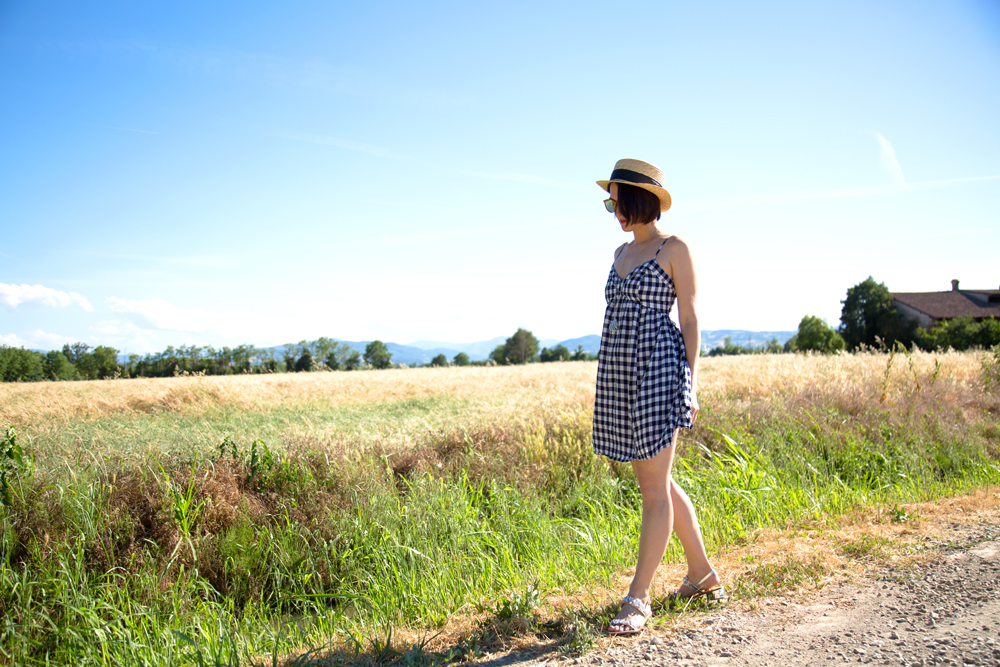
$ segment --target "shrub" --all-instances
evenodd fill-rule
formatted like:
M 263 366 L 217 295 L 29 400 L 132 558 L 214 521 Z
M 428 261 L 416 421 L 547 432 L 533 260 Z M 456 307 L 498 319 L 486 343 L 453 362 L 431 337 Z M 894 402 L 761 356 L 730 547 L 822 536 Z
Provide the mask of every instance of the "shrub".
M 540 362 L 566 361 L 572 358 L 570 351 L 564 345 L 557 345 L 551 349 L 547 348 L 543 348 L 540 354 Z
M 972 317 L 965 317 L 941 321 L 930 330 L 921 334 L 918 342 L 922 348 L 929 350 L 952 348 L 959 351 L 966 350 L 975 347 L 990 348 L 1000 344 L 1000 320 L 994 319 L 986 319 L 977 323 Z
M 801 320 L 797 332 L 786 344 L 788 351 L 816 351 L 824 353 L 832 353 L 845 349 L 845 340 L 821 318 L 814 316 L 806 315 Z

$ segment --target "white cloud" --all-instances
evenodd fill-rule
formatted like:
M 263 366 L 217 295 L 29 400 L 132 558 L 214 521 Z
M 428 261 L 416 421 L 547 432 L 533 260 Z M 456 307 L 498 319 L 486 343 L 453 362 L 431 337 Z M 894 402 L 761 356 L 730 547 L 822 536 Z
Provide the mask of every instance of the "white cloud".
M 15 347 L 23 347 L 31 349 L 50 350 L 61 349 L 64 344 L 74 342 L 79 339 L 70 339 L 58 334 L 49 333 L 39 330 L 26 332 L 22 338 L 16 334 L 0 335 L 0 344 Z
M 100 344 L 113 346 L 123 353 L 137 353 L 141 354 L 159 351 L 171 344 L 189 343 L 187 335 L 181 334 L 182 341 L 173 340 L 163 336 L 159 331 L 143 328 L 131 322 L 115 320 L 103 320 L 90 328 L 96 335 L 91 338 L 102 342 Z
M 883 172 L 887 174 L 894 183 L 901 184 L 905 184 L 905 180 L 902 169 L 898 161 L 893 147 L 889 141 L 880 133 L 875 133 L 880 146 L 881 156 L 881 168 Z
M 0 302 L 13 309 L 22 304 L 33 306 L 66 307 L 73 304 L 78 305 L 88 312 L 94 310 L 88 300 L 80 294 L 73 292 L 64 292 L 39 285 L 17 285 L 0 283 Z
M 110 296 L 106 302 L 111 311 L 133 316 L 140 328 L 150 333 L 155 333 L 171 331 L 192 334 L 201 334 L 199 338 L 220 336 L 226 339 L 242 339 L 250 332 L 257 332 L 267 329 L 271 323 L 260 316 L 243 313 L 224 313 L 179 307 L 159 297 L 142 300 L 128 300 Z M 119 326 L 115 321 L 108 326 Z
M 11 334 L 7 335 L 0 335 L 0 345 L 4 345 L 10 347 L 31 347 L 31 345 L 25 340 L 19 337 L 15 334 Z
M 127 300 L 109 296 L 105 301 L 113 312 L 138 315 L 157 329 L 192 332 L 202 332 L 216 328 L 220 319 L 218 315 L 198 309 L 187 309 L 176 306 L 158 297 L 145 300 Z

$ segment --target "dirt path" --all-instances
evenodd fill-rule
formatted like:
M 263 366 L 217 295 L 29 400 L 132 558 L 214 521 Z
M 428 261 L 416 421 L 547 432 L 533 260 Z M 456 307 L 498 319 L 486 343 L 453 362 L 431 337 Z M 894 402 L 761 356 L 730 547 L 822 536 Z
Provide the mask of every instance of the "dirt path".
M 988 520 L 950 525 L 943 539 L 923 545 L 928 549 L 913 563 L 871 570 L 859 581 L 841 581 L 798 599 L 770 599 L 758 605 L 736 605 L 689 619 L 688 627 L 626 639 L 603 639 L 600 647 L 581 657 L 569 658 L 555 650 L 498 656 L 478 663 L 481 667 L 498 667 L 502 665 L 597 665 L 604 666 L 633 665 L 750 666 L 807 665 L 814 667 L 847 663 L 917 666 L 942 665 L 1000 665 L 1000 522 L 992 511 Z

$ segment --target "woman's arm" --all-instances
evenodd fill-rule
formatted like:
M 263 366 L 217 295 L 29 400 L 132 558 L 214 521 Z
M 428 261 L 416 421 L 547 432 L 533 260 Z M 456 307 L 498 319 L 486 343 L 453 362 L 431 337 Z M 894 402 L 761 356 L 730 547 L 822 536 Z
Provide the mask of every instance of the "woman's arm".
M 678 319 L 692 376 L 692 392 L 693 412 L 692 419 L 696 418 L 699 409 L 697 397 L 698 379 L 698 366 L 700 354 L 700 332 L 696 309 L 697 282 L 695 269 L 689 248 L 684 241 L 674 235 L 667 241 L 665 257 L 660 259 L 661 266 L 670 274 L 677 292 Z M 665 260 L 668 265 L 664 266 Z

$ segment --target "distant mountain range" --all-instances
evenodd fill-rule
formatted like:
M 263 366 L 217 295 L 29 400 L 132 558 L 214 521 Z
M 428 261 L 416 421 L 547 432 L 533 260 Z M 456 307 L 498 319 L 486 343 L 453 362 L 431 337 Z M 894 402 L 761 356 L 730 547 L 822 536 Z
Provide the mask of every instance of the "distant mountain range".
M 505 337 L 497 337 L 489 340 L 470 343 L 461 343 L 421 340 L 405 345 L 386 342 L 394 363 L 413 365 L 429 363 L 437 354 L 443 354 L 451 361 L 460 351 L 468 354 L 471 360 L 486 360 L 493 349 L 507 341 Z M 702 347 L 709 349 L 723 345 L 725 338 L 729 337 L 734 344 L 760 346 L 776 337 L 781 345 L 797 332 L 791 331 L 706 330 L 702 330 Z M 581 345 L 586 353 L 597 354 L 600 348 L 601 335 L 589 335 L 565 340 L 551 339 L 539 340 L 539 348 L 563 345 L 573 353 Z M 363 353 L 368 341 L 342 341 Z M 276 356 L 283 350 L 284 346 L 274 348 Z
M 429 363 L 437 354 L 443 354 L 450 362 L 460 352 L 464 352 L 473 360 L 486 360 L 493 349 L 507 341 L 505 337 L 497 337 L 489 340 L 470 343 L 460 343 L 420 340 L 406 345 L 389 342 L 385 343 L 392 356 L 391 360 L 398 364 L 417 365 Z M 701 333 L 702 339 L 702 347 L 708 349 L 723 345 L 725 338 L 729 337 L 734 344 L 759 346 L 775 338 L 783 345 L 796 331 L 705 330 Z M 584 351 L 590 354 L 597 354 L 600 346 L 601 335 L 588 335 L 564 340 L 544 339 L 539 341 L 539 348 L 563 345 L 573 353 L 582 345 Z M 281 358 L 286 348 L 296 347 L 296 344 L 286 344 L 264 349 L 270 350 L 276 358 Z M 366 346 L 370 341 L 338 341 L 348 345 L 363 354 Z M 126 360 L 122 354 L 122 361 Z
M 701 335 L 701 343 L 703 348 L 711 349 L 724 345 L 724 338 L 729 337 L 732 343 L 747 346 L 759 347 L 771 340 L 776 338 L 780 344 L 783 344 L 797 332 L 795 331 L 759 331 L 737 330 L 702 330 Z

